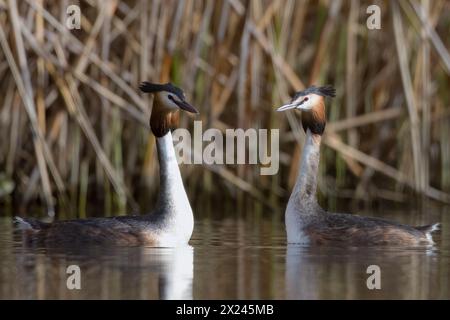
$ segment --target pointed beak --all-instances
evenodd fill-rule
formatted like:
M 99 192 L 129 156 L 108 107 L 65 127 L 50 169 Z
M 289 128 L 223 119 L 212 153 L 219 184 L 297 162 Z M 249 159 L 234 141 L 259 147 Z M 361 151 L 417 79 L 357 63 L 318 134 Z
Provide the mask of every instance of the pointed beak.
M 297 106 L 296 104 L 290 103 L 291 104 L 287 104 L 280 107 L 275 111 L 280 112 L 296 108 Z
M 199 114 L 198 110 L 191 105 L 185 101 L 183 100 L 181 101 L 173 100 L 178 106 L 181 109 L 191 113 L 198 114 Z

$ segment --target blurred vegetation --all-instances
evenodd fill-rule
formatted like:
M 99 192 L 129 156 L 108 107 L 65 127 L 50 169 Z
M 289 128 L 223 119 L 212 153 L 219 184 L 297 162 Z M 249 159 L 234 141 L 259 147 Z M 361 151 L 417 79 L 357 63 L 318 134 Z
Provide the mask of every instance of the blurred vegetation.
M 337 89 L 337 97 L 327 105 L 328 124 L 324 141 L 320 181 L 321 199 L 331 207 L 335 198 L 384 199 L 401 202 L 413 193 L 440 201 L 450 202 L 450 93 L 450 2 L 442 0 L 374 1 L 216 0 L 93 1 L 0 0 L 0 206 L 24 212 L 35 203 L 52 213 L 56 207 L 63 217 L 83 216 L 101 204 L 101 212 L 113 214 L 150 208 L 155 198 L 158 182 L 154 139 L 147 129 L 152 100 L 136 91 L 142 80 L 158 82 L 172 81 L 184 89 L 189 101 L 200 110 L 204 128 L 280 128 L 280 173 L 274 176 L 260 176 L 259 166 L 227 166 L 183 165 L 182 173 L 194 207 L 211 208 L 224 197 L 235 198 L 233 202 L 222 202 L 233 212 L 251 207 L 258 212 L 269 208 L 283 208 L 296 176 L 304 136 L 299 124 L 299 113 L 276 114 L 273 109 L 289 99 L 292 92 L 313 84 L 333 84 Z M 81 30 L 70 30 L 65 26 L 67 6 L 75 3 L 81 6 Z M 372 4 L 381 7 L 381 30 L 368 30 L 366 8 Z M 193 119 L 182 114 L 180 127 L 192 128 Z M 257 201 L 248 205 L 245 193 Z

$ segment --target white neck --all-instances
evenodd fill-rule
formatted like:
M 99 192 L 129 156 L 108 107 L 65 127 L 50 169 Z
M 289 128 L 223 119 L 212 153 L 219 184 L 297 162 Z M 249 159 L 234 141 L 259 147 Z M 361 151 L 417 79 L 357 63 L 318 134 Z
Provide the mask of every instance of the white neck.
M 303 151 L 300 170 L 297 179 L 296 183 L 290 198 L 289 202 L 294 201 L 296 206 L 302 205 L 307 203 L 311 204 L 316 202 L 317 180 L 320 156 L 321 135 L 313 134 L 308 128 L 306 135 L 306 139 Z
M 174 150 L 171 132 L 170 131 L 163 136 L 156 139 L 159 163 L 160 167 L 160 189 L 157 212 L 162 215 L 161 219 L 163 220 L 165 230 L 175 233 L 176 237 L 188 237 L 187 242 L 192 234 L 193 224 L 193 216 L 191 207 L 185 190 Z

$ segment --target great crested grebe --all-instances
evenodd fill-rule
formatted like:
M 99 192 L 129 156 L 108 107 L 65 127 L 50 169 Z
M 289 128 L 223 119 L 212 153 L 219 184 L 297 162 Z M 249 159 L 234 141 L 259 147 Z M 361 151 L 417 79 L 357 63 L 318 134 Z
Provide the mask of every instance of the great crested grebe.
M 295 186 L 289 199 L 285 213 L 285 220 L 288 243 L 334 244 L 369 245 L 408 245 L 433 244 L 431 233 L 439 228 L 439 224 L 416 227 L 401 224 L 377 218 L 359 216 L 350 214 L 330 213 L 321 208 L 316 200 L 317 178 L 319 165 L 321 137 L 325 129 L 326 122 L 325 107 L 325 97 L 335 97 L 335 90 L 332 86 L 318 87 L 313 86 L 303 91 L 297 92 L 291 102 L 278 108 L 277 111 L 283 111 L 293 109 L 298 109 L 302 111 L 302 126 L 306 133 L 306 139 L 303 151 L 300 169 Z
M 190 239 L 193 231 L 194 222 L 192 210 L 186 193 L 183 184 L 175 153 L 170 129 L 176 120 L 175 113 L 180 109 L 193 113 L 199 113 L 196 109 L 185 101 L 183 90 L 169 83 L 165 84 L 154 84 L 144 81 L 140 86 L 141 91 L 154 94 L 154 102 L 150 120 L 151 131 L 155 135 L 160 169 L 160 187 L 158 203 L 154 211 L 149 214 L 138 216 L 126 216 L 102 218 L 81 219 L 46 223 L 35 220 L 16 217 L 15 221 L 19 228 L 25 231 L 32 241 L 53 245 L 86 242 L 102 244 L 131 245 L 143 245 L 167 247 L 186 245 Z

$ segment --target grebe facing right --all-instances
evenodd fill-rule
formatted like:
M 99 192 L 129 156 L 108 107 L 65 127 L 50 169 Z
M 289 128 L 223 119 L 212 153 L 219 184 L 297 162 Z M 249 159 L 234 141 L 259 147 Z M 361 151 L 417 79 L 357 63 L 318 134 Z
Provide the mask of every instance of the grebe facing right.
M 322 87 L 313 86 L 303 91 L 297 92 L 291 102 L 277 109 L 277 111 L 283 111 L 291 109 L 297 109 L 302 110 L 302 126 L 306 133 L 306 139 L 303 151 L 300 169 L 294 189 L 289 199 L 285 213 L 285 219 L 288 243 L 334 244 L 363 245 L 396 245 L 403 246 L 430 245 L 434 243 L 431 234 L 439 228 L 439 224 L 416 227 L 401 224 L 378 218 L 366 217 L 349 214 L 331 213 L 327 212 L 319 206 L 316 197 L 317 180 L 320 154 L 321 137 L 325 129 L 326 122 L 325 109 L 325 97 L 335 97 L 335 89 L 330 86 Z
M 155 210 L 149 214 L 138 216 L 128 216 L 82 219 L 46 223 L 31 219 L 15 218 L 15 222 L 26 235 L 29 242 L 47 245 L 70 245 L 76 243 L 87 243 L 113 245 L 142 245 L 164 247 L 173 247 L 187 245 L 193 231 L 194 222 L 192 210 L 186 193 L 183 184 L 175 153 L 170 129 L 174 126 L 176 118 L 174 114 L 180 109 L 193 113 L 199 113 L 196 109 L 186 102 L 183 91 L 169 83 L 165 84 L 153 84 L 145 81 L 140 87 L 141 91 L 154 94 L 154 101 L 150 121 L 151 132 L 155 135 L 160 169 L 160 186 L 159 199 Z

